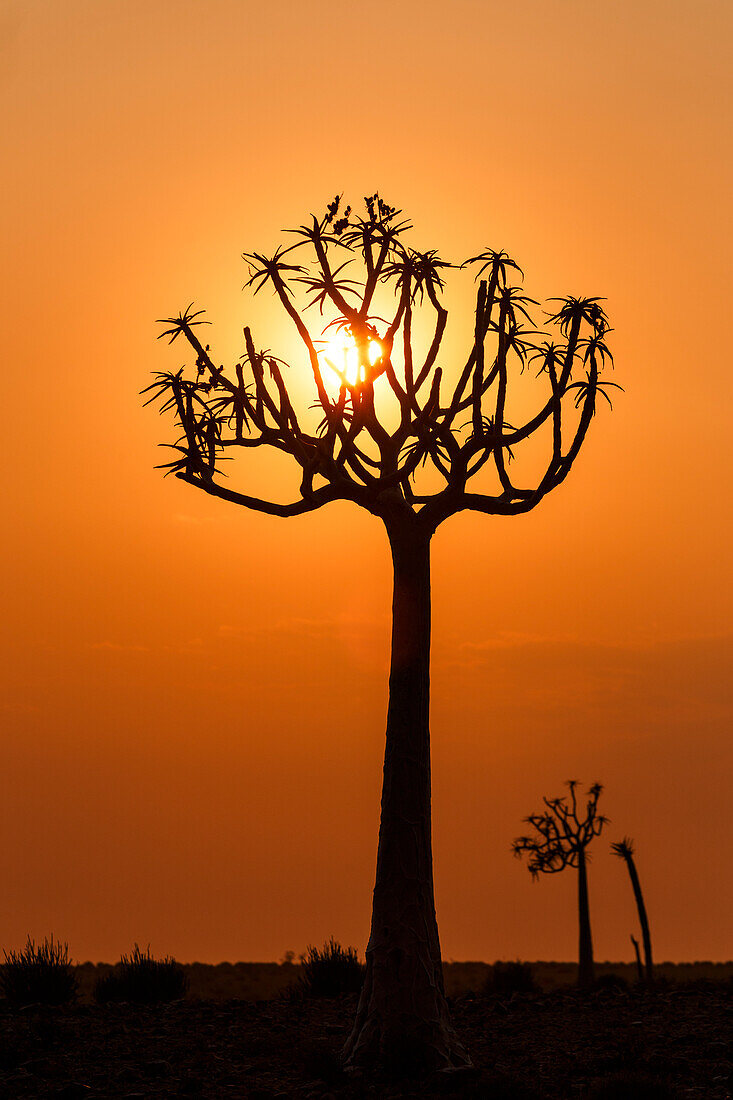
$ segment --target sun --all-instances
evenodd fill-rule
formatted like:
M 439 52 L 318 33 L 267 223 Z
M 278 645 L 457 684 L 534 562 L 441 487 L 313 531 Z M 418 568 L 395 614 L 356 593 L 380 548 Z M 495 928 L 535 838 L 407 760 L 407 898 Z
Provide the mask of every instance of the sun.
M 325 366 L 324 381 L 339 386 L 344 381 L 353 387 L 364 380 L 364 367 L 360 362 L 358 349 L 353 336 L 345 329 L 340 329 L 330 336 L 320 353 Z M 374 365 L 382 355 L 382 347 L 376 339 L 369 340 L 368 350 L 369 364 Z

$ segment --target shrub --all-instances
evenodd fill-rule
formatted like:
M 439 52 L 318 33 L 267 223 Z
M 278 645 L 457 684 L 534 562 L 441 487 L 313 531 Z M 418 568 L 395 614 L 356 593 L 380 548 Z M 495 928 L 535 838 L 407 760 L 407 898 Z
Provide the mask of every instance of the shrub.
M 514 993 L 532 993 L 538 991 L 538 987 L 531 964 L 518 961 L 509 962 L 496 961 L 493 965 L 484 985 L 484 993 L 492 994 L 507 995 Z
M 97 981 L 94 992 L 95 1000 L 99 1003 L 128 1001 L 145 1004 L 152 1004 L 177 1000 L 185 996 L 189 986 L 189 979 L 174 958 L 166 956 L 162 959 L 156 959 L 151 955 L 149 946 L 144 954 L 136 943 L 130 956 L 123 954 L 115 968 Z
M 301 991 L 308 997 L 330 997 L 348 993 L 358 993 L 362 987 L 365 971 L 365 965 L 359 961 L 356 949 L 352 947 L 344 949 L 332 936 L 321 950 L 309 945 L 301 964 L 302 972 L 300 980 Z
M 46 938 L 38 946 L 29 935 L 25 948 L 20 951 L 4 952 L 5 961 L 0 966 L 0 988 L 11 1004 L 21 1006 L 38 1003 L 55 1005 L 68 1003 L 76 998 L 78 989 L 76 976 L 68 954 L 68 944 L 54 941 L 53 936 Z

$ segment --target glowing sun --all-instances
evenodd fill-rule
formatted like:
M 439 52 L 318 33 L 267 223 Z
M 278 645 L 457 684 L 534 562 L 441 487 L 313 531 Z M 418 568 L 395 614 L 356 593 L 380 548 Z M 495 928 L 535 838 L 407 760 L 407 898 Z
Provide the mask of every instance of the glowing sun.
M 333 333 L 326 342 L 321 353 L 327 369 L 324 381 L 340 385 L 344 381 L 353 386 L 364 380 L 364 365 L 360 363 L 359 352 L 353 337 L 347 330 L 343 329 Z M 370 340 L 368 347 L 369 364 L 374 365 L 383 353 L 379 341 Z

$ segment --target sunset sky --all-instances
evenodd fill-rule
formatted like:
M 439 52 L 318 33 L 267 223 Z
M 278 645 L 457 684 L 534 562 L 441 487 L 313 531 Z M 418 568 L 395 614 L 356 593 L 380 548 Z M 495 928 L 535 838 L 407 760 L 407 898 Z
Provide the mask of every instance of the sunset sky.
M 52 933 L 68 942 L 74 959 L 113 960 L 137 942 L 185 961 L 274 960 L 331 936 L 365 950 L 376 854 L 389 653 L 391 578 L 387 539 L 379 521 L 345 502 L 287 521 L 238 509 L 153 470 L 171 430 L 138 397 L 153 371 L 180 367 L 185 352 L 156 341 L 156 321 L 196 301 L 214 323 L 206 335 L 223 361 L 237 357 L 245 322 L 260 346 L 287 350 L 290 336 L 267 291 L 252 300 L 242 251 L 275 251 L 282 228 L 298 224 L 340 192 L 353 202 L 376 190 L 412 219 L 416 243 L 458 263 L 488 245 L 517 257 L 530 295 L 604 295 L 613 330 L 615 410 L 601 407 L 569 479 L 528 516 L 506 519 L 467 514 L 450 519 L 433 538 L 433 830 L 438 920 L 444 959 L 574 959 L 578 945 L 573 872 L 534 883 L 509 849 L 525 817 L 571 778 L 605 784 L 601 807 L 612 823 L 594 846 L 589 888 L 596 958 L 630 960 L 638 923 L 627 875 L 608 843 L 632 835 L 658 961 L 733 957 L 731 610 L 730 254 L 732 5 L 724 0 L 375 1 L 369 5 L 236 0 L 5 0 L 0 6 L 1 91 L 5 141 L 2 280 L 5 455 L 0 796 L 0 948 Z M 472 275 L 450 272 L 449 349 L 471 344 Z M 280 492 L 283 472 L 256 461 L 252 487 Z

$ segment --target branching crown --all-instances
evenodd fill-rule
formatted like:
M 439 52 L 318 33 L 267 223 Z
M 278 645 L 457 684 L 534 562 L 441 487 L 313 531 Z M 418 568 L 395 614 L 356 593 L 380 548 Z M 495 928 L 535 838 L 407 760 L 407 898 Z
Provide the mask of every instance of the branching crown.
M 610 328 L 599 298 L 557 298 L 546 323 L 557 332 L 553 337 L 533 327 L 535 301 L 508 280 L 524 274 L 508 253 L 488 248 L 459 265 L 476 269 L 477 287 L 474 330 L 465 362 L 448 386 L 440 356 L 448 315 L 442 301 L 445 274 L 452 266 L 434 250 L 420 251 L 405 242 L 411 225 L 376 193 L 366 197 L 361 215 L 335 197 L 324 214 L 291 231 L 296 241 L 271 255 L 244 253 L 254 295 L 269 285 L 298 335 L 315 391 L 317 426 L 305 427 L 307 417 L 295 410 L 287 384 L 288 364 L 268 350 L 257 350 L 249 327 L 245 327 L 243 354 L 230 370 L 217 364 L 209 344 L 198 339 L 203 312 L 192 307 L 166 320 L 163 335 L 172 342 L 182 335 L 194 353 L 193 371 L 159 372 L 145 391 L 173 416 L 181 434 L 173 444 L 174 458 L 160 467 L 210 494 L 271 514 L 287 516 L 309 511 L 335 499 L 350 500 L 381 516 L 396 508 L 410 510 L 430 534 L 448 515 L 467 508 L 491 514 L 514 514 L 530 510 L 566 477 L 583 443 L 600 394 L 610 404 L 608 389 L 616 384 L 599 380 L 602 370 L 613 361 L 605 341 Z M 243 494 L 222 484 L 222 462 L 238 448 L 270 446 L 290 454 L 300 468 L 300 498 L 282 505 Z M 530 486 L 516 484 L 507 470 L 517 447 L 546 424 L 552 439 L 545 473 Z M 516 427 L 505 416 L 511 379 L 532 364 L 545 381 L 535 414 Z M 355 345 L 360 368 L 355 378 L 325 360 L 320 337 L 330 328 L 344 330 Z M 471 492 L 470 481 L 488 461 L 495 465 L 498 487 L 495 493 Z M 415 473 L 425 462 L 439 473 L 441 488 L 428 496 L 415 490 Z M 418 357 L 413 338 L 417 310 L 428 313 L 431 335 L 426 352 Z M 378 410 L 385 393 L 396 406 L 395 423 L 388 429 Z M 304 319 L 315 306 L 317 316 L 334 315 L 317 337 Z M 387 293 L 393 304 L 387 319 L 374 315 L 376 296 Z

